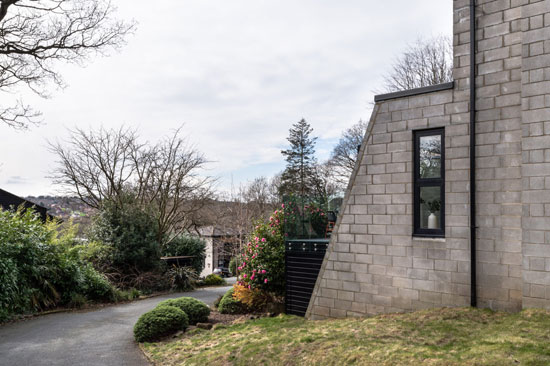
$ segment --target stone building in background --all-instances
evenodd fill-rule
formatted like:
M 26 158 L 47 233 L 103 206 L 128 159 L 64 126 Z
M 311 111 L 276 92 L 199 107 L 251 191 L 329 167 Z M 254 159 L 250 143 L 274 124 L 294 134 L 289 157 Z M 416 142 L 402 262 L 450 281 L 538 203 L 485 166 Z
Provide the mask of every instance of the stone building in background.
M 336 227 L 309 305 L 307 316 L 313 319 L 364 315 L 445 306 L 468 306 L 472 301 L 470 234 L 470 0 L 454 0 L 454 83 L 400 93 L 378 96 L 370 122 Z M 475 184 L 476 209 L 475 294 L 478 306 L 513 311 L 528 307 L 550 308 L 550 0 L 477 0 L 476 5 L 476 53 Z
M 204 240 L 206 244 L 205 257 L 205 264 L 203 270 L 200 274 L 201 277 L 205 277 L 213 272 L 215 268 L 224 267 L 228 268 L 231 260 L 239 248 L 239 239 L 240 237 L 237 231 L 230 229 L 213 225 L 199 228 L 198 233 L 200 238 Z

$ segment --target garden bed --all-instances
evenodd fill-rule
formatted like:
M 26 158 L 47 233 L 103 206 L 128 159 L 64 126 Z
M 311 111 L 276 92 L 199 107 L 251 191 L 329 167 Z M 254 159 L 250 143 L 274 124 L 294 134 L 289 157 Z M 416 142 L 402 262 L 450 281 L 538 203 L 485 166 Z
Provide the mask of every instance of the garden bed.
M 144 343 L 142 348 L 149 359 L 156 365 L 245 365 L 254 364 L 277 365 L 386 365 L 399 366 L 420 364 L 425 365 L 550 365 L 550 311 L 528 310 L 514 314 L 467 308 L 452 309 L 434 309 L 405 314 L 382 315 L 370 318 L 316 321 L 285 315 L 242 322 L 234 320 L 209 331 L 198 329 L 176 338 L 156 343 Z

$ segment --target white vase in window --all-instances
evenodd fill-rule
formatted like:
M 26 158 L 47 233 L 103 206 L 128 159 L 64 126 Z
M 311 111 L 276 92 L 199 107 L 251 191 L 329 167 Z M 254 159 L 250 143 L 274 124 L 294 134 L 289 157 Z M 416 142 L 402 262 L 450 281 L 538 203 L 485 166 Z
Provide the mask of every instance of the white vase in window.
M 438 229 L 439 227 L 438 223 L 438 219 L 436 215 L 434 213 L 430 213 L 429 217 L 428 218 L 428 228 L 431 229 Z

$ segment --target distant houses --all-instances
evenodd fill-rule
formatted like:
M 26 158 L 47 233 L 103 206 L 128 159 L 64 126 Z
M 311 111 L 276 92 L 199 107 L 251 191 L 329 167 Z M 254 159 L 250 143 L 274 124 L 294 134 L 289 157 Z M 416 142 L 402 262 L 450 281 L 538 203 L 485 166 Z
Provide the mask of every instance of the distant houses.
M 47 208 L 37 204 L 15 195 L 0 188 L 0 207 L 4 210 L 16 209 L 21 206 L 27 209 L 33 209 L 40 215 L 41 219 L 45 222 L 49 218 L 53 218 L 47 212 Z

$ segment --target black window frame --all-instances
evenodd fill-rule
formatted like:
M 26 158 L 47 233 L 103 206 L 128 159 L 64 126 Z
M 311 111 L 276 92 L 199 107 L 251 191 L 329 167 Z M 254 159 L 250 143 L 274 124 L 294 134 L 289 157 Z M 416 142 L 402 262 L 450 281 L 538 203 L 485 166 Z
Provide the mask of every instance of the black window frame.
M 413 131 L 414 137 L 414 152 L 413 193 L 414 197 L 413 224 L 413 236 L 418 237 L 426 237 L 445 238 L 445 137 L 444 128 L 433 128 L 431 129 L 426 129 Z M 436 136 L 441 135 L 441 173 L 439 178 L 420 178 L 420 138 L 428 136 Z M 420 189 L 423 187 L 440 187 L 441 202 L 440 215 L 440 229 L 420 228 Z

